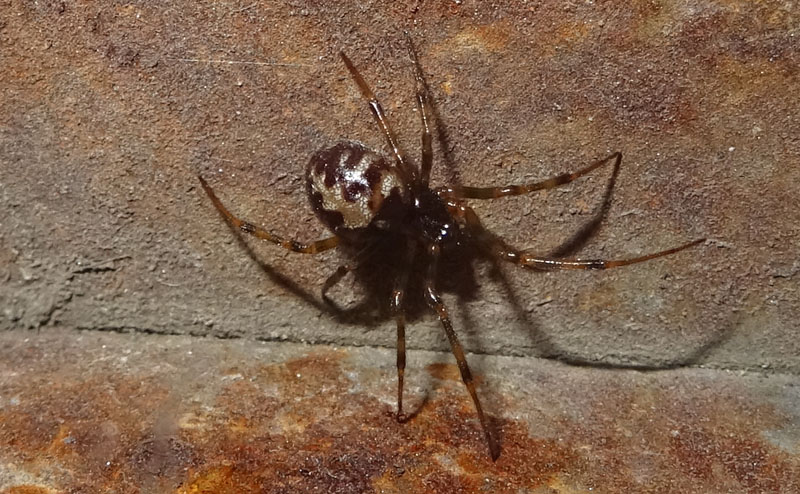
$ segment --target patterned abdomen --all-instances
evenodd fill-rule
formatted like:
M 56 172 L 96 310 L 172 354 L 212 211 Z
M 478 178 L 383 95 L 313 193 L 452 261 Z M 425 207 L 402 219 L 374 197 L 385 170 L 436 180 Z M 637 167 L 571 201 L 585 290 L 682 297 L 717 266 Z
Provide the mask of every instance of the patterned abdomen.
M 342 234 L 349 230 L 354 230 L 367 227 L 381 210 L 391 196 L 395 196 L 392 202 L 404 199 L 406 189 L 395 168 L 387 163 L 384 157 L 359 143 L 351 141 L 343 141 L 330 148 L 318 152 L 312 156 L 306 171 L 306 187 L 312 207 L 319 218 L 330 230 L 337 234 Z

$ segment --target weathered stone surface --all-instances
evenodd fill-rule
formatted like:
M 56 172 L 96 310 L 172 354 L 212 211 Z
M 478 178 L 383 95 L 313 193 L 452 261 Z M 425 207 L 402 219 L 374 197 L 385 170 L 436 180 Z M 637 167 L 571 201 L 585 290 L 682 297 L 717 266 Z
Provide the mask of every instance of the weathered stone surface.
M 392 346 L 395 329 L 385 310 L 337 317 L 319 303 L 318 288 L 341 260 L 333 253 L 313 258 L 287 253 L 274 246 L 238 241 L 200 191 L 195 175 L 202 172 L 237 215 L 306 241 L 324 235 L 305 199 L 301 174 L 310 153 L 347 137 L 380 149 L 384 143 L 337 54 L 344 49 L 376 89 L 412 158 L 418 156 L 419 128 L 413 102 L 413 78 L 401 31 L 410 30 L 436 102 L 446 142 L 437 148 L 435 183 L 502 184 L 538 179 L 582 165 L 617 149 L 625 156 L 608 216 L 580 255 L 616 258 L 662 249 L 699 237 L 711 238 L 707 245 L 652 263 L 599 273 L 533 273 L 502 266 L 499 272 L 468 254 L 454 254 L 452 268 L 440 280 L 466 346 L 490 354 L 551 356 L 575 361 L 653 367 L 703 364 L 726 368 L 771 367 L 794 372 L 800 370 L 798 263 L 800 168 L 797 9 L 793 2 L 610 2 L 594 3 L 466 2 L 94 2 L 5 0 L 0 9 L 0 328 L 49 326 Z M 515 244 L 547 253 L 587 222 L 601 199 L 608 172 L 599 170 L 594 176 L 557 191 L 475 205 L 487 224 Z M 417 302 L 408 336 L 411 348 L 446 349 L 435 317 Z M 346 279 L 332 294 L 344 306 L 381 292 L 370 286 L 351 297 L 353 279 Z

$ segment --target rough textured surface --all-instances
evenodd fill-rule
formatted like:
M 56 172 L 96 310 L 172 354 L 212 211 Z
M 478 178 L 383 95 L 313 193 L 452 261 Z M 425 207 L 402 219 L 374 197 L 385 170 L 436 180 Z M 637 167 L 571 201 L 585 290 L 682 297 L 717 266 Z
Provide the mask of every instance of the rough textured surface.
M 97 2 L 0 0 L 0 327 L 35 328 L 59 324 L 75 328 L 379 345 L 394 345 L 393 324 L 382 311 L 337 317 L 319 303 L 318 288 L 340 261 L 334 253 L 311 258 L 236 239 L 199 189 L 195 174 L 204 174 L 235 213 L 306 241 L 324 234 L 305 200 L 301 178 L 309 154 L 347 136 L 378 148 L 384 144 L 337 54 L 345 49 L 377 91 L 412 157 L 418 155 L 418 118 L 413 109 L 411 65 L 404 51 L 402 29 L 411 30 L 441 117 L 446 146 L 437 148 L 436 183 L 501 184 L 546 177 L 621 149 L 625 157 L 610 210 L 602 227 L 580 253 L 587 256 L 623 257 L 664 248 L 698 237 L 710 237 L 707 245 L 653 263 L 601 273 L 532 273 L 504 267 L 498 270 L 467 255 L 453 260 L 462 267 L 440 279 L 467 347 L 490 354 L 552 356 L 581 362 L 656 367 L 702 364 L 733 368 L 772 367 L 794 372 L 800 370 L 798 259 L 800 165 L 797 7 L 790 1 L 610 2 L 335 2 Z M 609 175 L 604 171 L 562 190 L 476 205 L 486 222 L 517 245 L 546 252 L 556 247 L 591 218 Z M 441 350 L 447 345 L 433 316 L 422 308 L 414 311 L 409 346 Z M 357 306 L 363 291 L 351 296 L 353 279 L 346 279 L 332 294 L 343 306 Z
M 411 352 L 407 393 L 416 415 L 404 425 L 395 421 L 393 352 L 387 349 L 334 347 L 203 339 L 182 336 L 122 335 L 80 332 L 45 331 L 39 334 L 16 332 L 0 334 L 0 491 L 4 494 L 72 492 L 142 493 L 427 493 L 533 493 L 786 494 L 800 491 L 800 392 L 796 377 L 696 369 L 644 372 L 630 370 L 581 368 L 530 358 L 484 356 L 473 360 L 480 377 L 480 390 L 502 440 L 503 453 L 496 463 L 491 462 L 469 399 L 449 355 L 423 351 Z

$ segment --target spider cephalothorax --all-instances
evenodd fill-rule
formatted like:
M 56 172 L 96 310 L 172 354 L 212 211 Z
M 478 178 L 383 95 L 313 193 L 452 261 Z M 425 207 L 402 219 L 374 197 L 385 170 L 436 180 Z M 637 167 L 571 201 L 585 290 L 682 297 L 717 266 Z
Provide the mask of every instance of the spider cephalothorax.
M 398 420 L 402 418 L 402 405 L 405 362 L 405 332 L 404 295 L 412 268 L 419 261 L 427 264 L 424 288 L 425 300 L 438 316 L 450 344 L 463 380 L 473 401 L 493 459 L 499 457 L 499 446 L 487 424 L 463 350 L 454 331 L 446 308 L 435 285 L 438 264 L 442 249 L 447 243 L 470 241 L 484 254 L 536 270 L 579 269 L 605 269 L 637 263 L 674 253 L 705 241 L 697 240 L 678 247 L 638 257 L 620 260 L 551 258 L 516 249 L 484 228 L 475 212 L 466 204 L 465 199 L 487 199 L 524 194 L 532 191 L 553 188 L 570 182 L 608 163 L 613 163 L 615 174 L 621 164 L 621 153 L 615 153 L 575 172 L 562 174 L 540 182 L 502 187 L 429 187 L 433 153 L 429 126 L 430 110 L 429 95 L 416 54 L 409 38 L 408 51 L 414 65 L 417 89 L 416 98 L 422 125 L 422 156 L 419 168 L 410 163 L 401 151 L 379 101 L 347 56 L 341 53 L 342 59 L 372 111 L 377 123 L 392 151 L 392 159 L 355 141 L 344 141 L 313 155 L 306 169 L 306 187 L 312 209 L 334 235 L 308 244 L 287 239 L 238 218 L 227 210 L 204 179 L 199 177 L 202 186 L 215 206 L 230 224 L 242 231 L 296 252 L 313 254 L 337 247 L 368 246 L 349 250 L 368 256 L 368 248 L 379 240 L 404 243 L 402 265 L 395 276 L 390 303 L 397 325 Z M 352 268 L 346 265 L 340 267 L 325 283 L 322 294 Z

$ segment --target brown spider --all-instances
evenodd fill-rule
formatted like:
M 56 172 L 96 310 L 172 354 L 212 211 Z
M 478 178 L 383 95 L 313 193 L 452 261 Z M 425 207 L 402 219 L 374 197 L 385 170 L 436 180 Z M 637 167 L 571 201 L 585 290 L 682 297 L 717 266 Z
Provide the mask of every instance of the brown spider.
M 431 110 L 428 91 L 416 53 L 408 36 L 408 53 L 414 64 L 417 107 L 421 116 L 422 132 L 421 165 L 419 169 L 408 160 L 400 148 L 379 101 L 348 57 L 340 52 L 341 58 L 368 104 L 379 127 L 392 150 L 392 159 L 353 141 L 344 141 L 313 155 L 306 169 L 306 188 L 311 205 L 318 218 L 333 232 L 332 236 L 307 244 L 284 238 L 235 216 L 229 212 L 202 177 L 198 177 L 203 188 L 217 209 L 232 226 L 242 231 L 295 252 L 314 254 L 337 247 L 356 247 L 362 254 L 377 238 L 405 244 L 405 265 L 394 281 L 390 305 L 397 325 L 397 420 L 403 421 L 402 403 L 405 362 L 405 332 L 404 295 L 416 257 L 421 252 L 427 263 L 427 275 L 423 285 L 426 303 L 436 312 L 448 339 L 463 381 L 473 401 L 493 460 L 499 458 L 500 448 L 488 426 L 463 349 L 452 326 L 447 310 L 434 283 L 443 246 L 471 242 L 488 255 L 535 270 L 604 269 L 634 264 L 674 253 L 703 242 L 699 239 L 678 247 L 634 258 L 619 260 L 549 258 L 516 249 L 483 227 L 477 215 L 463 199 L 490 199 L 524 194 L 533 191 L 553 188 L 570 182 L 612 161 L 615 174 L 621 164 L 621 153 L 617 152 L 573 173 L 564 173 L 540 182 L 502 187 L 430 187 L 429 182 L 432 164 L 432 146 L 430 126 Z M 350 266 L 342 266 L 324 283 L 323 294 L 350 270 Z

